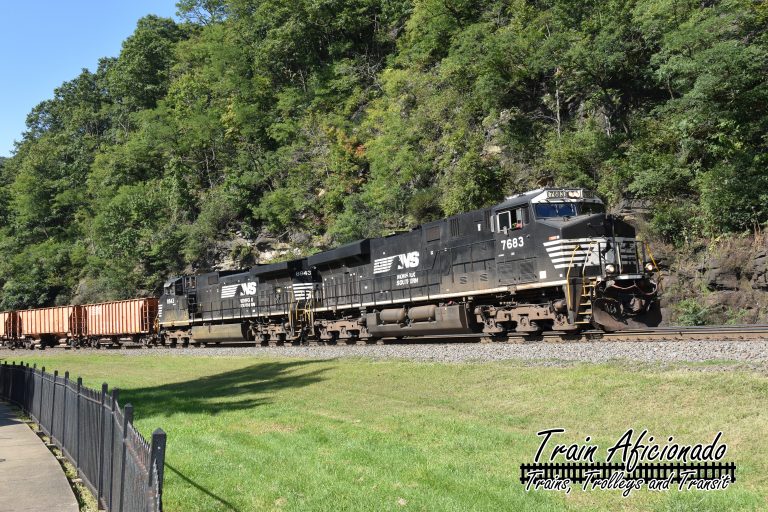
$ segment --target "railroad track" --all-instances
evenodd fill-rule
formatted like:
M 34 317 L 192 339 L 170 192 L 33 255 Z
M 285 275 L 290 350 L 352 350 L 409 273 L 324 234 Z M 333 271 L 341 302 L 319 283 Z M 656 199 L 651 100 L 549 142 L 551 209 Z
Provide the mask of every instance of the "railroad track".
M 385 338 L 379 340 L 378 344 L 390 344 L 411 345 L 445 343 L 447 342 L 458 343 L 567 343 L 596 341 L 627 342 L 660 341 L 735 341 L 768 340 L 768 325 L 733 325 L 731 326 L 705 326 L 691 327 L 677 326 L 652 328 L 641 330 L 630 330 L 608 333 L 597 330 L 589 330 L 576 334 L 567 334 L 550 331 L 535 335 L 514 334 L 492 339 L 477 335 L 454 335 L 406 338 L 405 339 Z M 223 342 L 216 344 L 200 345 L 201 350 L 208 346 L 235 347 L 255 347 L 253 342 Z M 99 348 L 105 350 L 146 348 L 137 343 L 124 343 L 120 345 L 104 345 Z M 58 346 L 52 348 L 56 350 L 68 349 L 72 347 Z M 99 350 L 92 347 L 82 347 L 77 350 Z M 351 344 L 366 344 L 361 342 Z M 337 343 L 342 346 L 347 343 Z
M 660 327 L 643 330 L 631 331 L 623 331 L 611 333 L 604 333 L 597 331 L 588 331 L 583 334 L 587 336 L 592 336 L 596 339 L 602 339 L 606 341 L 657 341 L 698 340 L 705 341 L 709 340 L 726 341 L 753 340 L 763 340 L 768 339 L 768 325 L 735 325 L 731 326 L 711 326 L 689 327 L 676 326 L 668 327 Z

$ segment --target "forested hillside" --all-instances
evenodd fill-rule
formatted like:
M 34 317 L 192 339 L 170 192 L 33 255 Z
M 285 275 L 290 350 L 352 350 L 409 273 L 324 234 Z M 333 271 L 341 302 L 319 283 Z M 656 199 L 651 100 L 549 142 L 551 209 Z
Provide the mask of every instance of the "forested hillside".
M 649 230 L 659 240 L 680 245 L 694 238 L 753 230 L 768 221 L 768 7 L 759 1 L 613 0 L 481 1 L 463 0 L 181 0 L 178 21 L 149 16 L 141 20 L 119 54 L 63 84 L 28 114 L 27 129 L 12 158 L 0 163 L 0 277 L 2 309 L 114 298 L 157 292 L 164 277 L 188 269 L 206 269 L 218 263 L 217 241 L 242 240 L 229 246 L 236 261 L 261 258 L 254 243 L 260 236 L 287 242 L 305 252 L 489 204 L 507 195 L 543 184 L 588 186 L 616 205 L 623 198 L 643 199 L 653 206 Z

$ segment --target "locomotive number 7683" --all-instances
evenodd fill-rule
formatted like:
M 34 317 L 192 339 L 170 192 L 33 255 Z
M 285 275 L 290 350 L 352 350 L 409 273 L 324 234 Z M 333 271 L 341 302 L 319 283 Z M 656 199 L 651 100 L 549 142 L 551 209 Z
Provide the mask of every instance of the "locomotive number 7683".
M 506 250 L 514 248 L 519 248 L 524 246 L 524 240 L 522 236 L 518 237 L 515 237 L 507 239 L 501 239 L 502 245 L 502 250 Z

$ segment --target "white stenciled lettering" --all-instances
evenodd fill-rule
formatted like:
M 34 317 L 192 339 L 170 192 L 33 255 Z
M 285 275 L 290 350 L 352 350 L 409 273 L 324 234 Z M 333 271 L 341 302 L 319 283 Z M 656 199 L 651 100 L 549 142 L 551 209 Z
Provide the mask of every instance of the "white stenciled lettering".
M 508 239 L 502 239 L 501 241 L 503 250 L 509 250 L 515 248 L 522 248 L 524 245 L 524 241 L 523 237 L 516 237 Z
M 391 270 L 393 262 L 397 262 L 396 270 L 400 270 L 418 267 L 420 260 L 420 255 L 418 251 L 412 251 L 412 252 L 376 259 L 374 262 L 373 273 L 376 274 L 387 272 Z
M 405 254 L 401 254 L 398 256 L 400 263 L 398 266 L 398 270 L 417 267 L 419 264 L 419 253 L 416 251 Z
M 239 283 L 222 286 L 220 295 L 222 299 L 237 297 L 247 295 L 255 295 L 257 292 L 257 282 L 247 282 L 245 283 Z

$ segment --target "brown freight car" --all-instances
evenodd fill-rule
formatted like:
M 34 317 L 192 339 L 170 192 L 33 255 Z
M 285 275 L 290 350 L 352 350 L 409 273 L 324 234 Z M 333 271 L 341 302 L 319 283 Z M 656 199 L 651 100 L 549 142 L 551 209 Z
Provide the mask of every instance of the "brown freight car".
M 14 346 L 19 334 L 19 317 L 16 311 L 10 311 L 6 312 L 0 312 L 0 342 L 4 345 Z
M 70 306 L 52 307 L 18 311 L 20 330 L 18 338 L 20 343 L 28 348 L 52 346 L 58 343 L 66 346 L 83 335 L 83 319 L 84 315 L 82 306 Z
M 96 346 L 103 343 L 117 344 L 127 341 L 137 343 L 149 344 L 155 341 L 157 332 L 156 323 L 158 308 L 158 298 L 141 298 L 94 304 L 82 305 L 84 312 L 84 337 L 91 345 Z

